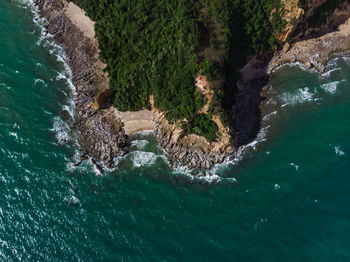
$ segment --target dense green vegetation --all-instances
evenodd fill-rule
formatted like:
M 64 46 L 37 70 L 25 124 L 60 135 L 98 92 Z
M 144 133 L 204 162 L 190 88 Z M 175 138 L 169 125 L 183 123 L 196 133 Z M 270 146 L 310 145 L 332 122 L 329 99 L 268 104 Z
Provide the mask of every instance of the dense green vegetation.
M 107 65 L 106 69 L 110 77 L 110 86 L 115 92 L 114 105 L 121 111 L 149 108 L 149 95 L 154 95 L 155 106 L 166 113 L 168 120 L 172 122 L 185 119 L 189 120 L 187 131 L 202 135 L 213 141 L 216 125 L 209 117 L 197 114 L 205 102 L 201 93 L 196 89 L 194 78 L 200 73 L 204 73 L 216 84 L 212 85 L 215 96 L 211 109 L 211 113 L 219 113 L 228 125 L 233 118 L 232 105 L 234 101 L 235 84 L 239 76 L 236 71 L 245 63 L 247 55 L 275 48 L 275 33 L 282 28 L 283 22 L 281 18 L 280 0 L 176 0 L 172 1 L 162 0 L 147 1 L 141 0 L 72 0 L 86 10 L 89 16 L 96 21 L 96 30 L 102 59 Z
M 209 11 L 209 15 L 219 21 L 225 33 L 225 39 L 226 43 L 222 46 L 228 46 L 225 59 L 225 66 L 221 70 L 224 74 L 225 81 L 222 87 L 215 91 L 214 107 L 214 112 L 219 114 L 223 123 L 226 125 L 234 126 L 234 113 L 232 110 L 235 100 L 236 83 L 240 76 L 238 72 L 241 67 L 246 63 L 246 60 L 249 55 L 260 54 L 266 51 L 276 48 L 276 36 L 281 29 L 285 26 L 285 21 L 282 19 L 283 11 L 280 0 L 206 0 L 206 5 Z
M 217 124 L 211 120 L 208 114 L 198 114 L 193 120 L 185 125 L 185 129 L 187 133 L 191 134 L 192 133 L 196 134 L 200 136 L 204 136 L 207 140 L 211 142 L 216 141 L 217 138 L 218 128 Z

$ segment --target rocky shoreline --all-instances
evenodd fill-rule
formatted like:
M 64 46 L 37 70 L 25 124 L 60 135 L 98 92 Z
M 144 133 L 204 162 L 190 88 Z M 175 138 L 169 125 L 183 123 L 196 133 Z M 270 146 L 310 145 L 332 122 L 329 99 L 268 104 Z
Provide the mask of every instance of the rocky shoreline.
M 211 169 L 216 164 L 222 163 L 233 155 L 234 149 L 231 145 L 230 141 L 221 141 L 209 143 L 205 138 L 192 134 L 188 135 L 184 133 L 182 129 L 176 127 L 176 124 L 170 124 L 165 118 L 164 114 L 156 111 L 155 113 L 156 133 L 159 143 L 164 150 L 163 150 L 168 160 L 170 166 L 174 169 L 186 168 L 187 169 Z
M 79 28 L 75 26 L 65 12 L 68 3 L 64 0 L 36 0 L 35 3 L 39 9 L 41 14 L 48 22 L 46 28 L 48 33 L 52 34 L 56 42 L 64 48 L 73 74 L 73 83 L 76 89 L 75 110 L 76 127 L 80 132 L 79 140 L 82 147 L 81 160 L 86 159 L 86 155 L 91 156 L 94 163 L 100 162 L 108 168 L 114 168 L 114 157 L 121 156 L 127 153 L 126 146 L 129 138 L 125 133 L 120 112 L 109 105 L 104 105 L 100 109 L 102 103 L 95 98 L 108 89 L 108 76 L 102 72 L 104 65 L 98 60 L 98 47 L 96 39 L 87 38 Z M 202 137 L 194 135 L 186 135 L 174 125 L 168 123 L 163 114 L 154 110 L 155 133 L 172 169 L 186 166 L 186 169 L 208 169 L 230 157 L 234 151 L 230 141 L 225 137 L 224 141 L 209 143 Z
M 241 78 L 237 85 L 237 92 L 235 98 L 235 130 L 237 137 L 233 142 L 226 128 L 221 128 L 222 133 L 217 142 L 209 143 L 205 138 L 192 134 L 188 135 L 175 124 L 171 124 L 165 119 L 164 114 L 153 108 L 153 118 L 155 130 L 159 143 L 168 159 L 170 167 L 174 169 L 182 167 L 189 169 L 210 169 L 215 165 L 234 158 L 234 154 L 240 146 L 249 143 L 255 139 L 261 127 L 261 103 L 264 99 L 262 92 L 264 87 L 275 70 L 287 64 L 300 63 L 309 69 L 314 69 L 322 73 L 331 55 L 337 52 L 346 52 L 350 50 L 350 22 L 348 21 L 339 27 L 339 31 L 334 32 L 312 39 L 297 42 L 292 45 L 286 44 L 282 50 L 272 54 L 265 54 L 262 58 L 251 57 L 246 65 L 240 70 Z M 96 39 L 84 36 L 84 32 L 77 27 L 67 15 L 65 11 L 68 4 L 66 0 L 34 0 L 42 16 L 46 18 L 48 22 L 46 28 L 47 32 L 54 36 L 56 42 L 64 48 L 73 74 L 73 83 L 76 89 L 75 108 L 76 127 L 80 132 L 81 160 L 85 160 L 87 155 L 92 157 L 92 162 L 103 172 L 98 163 L 100 162 L 108 168 L 114 168 L 114 157 L 126 155 L 128 138 L 123 127 L 125 120 L 117 110 L 107 103 L 107 99 L 111 92 L 108 88 L 108 76 L 103 72 L 104 66 L 98 58 L 98 45 Z M 220 124 L 220 120 L 215 121 Z
M 309 39 L 296 42 L 292 44 L 286 43 L 281 51 L 276 52 L 271 60 L 268 64 L 267 70 L 267 74 L 272 74 L 272 73 L 285 65 L 292 64 L 298 64 L 307 69 L 313 69 L 323 74 L 327 63 L 333 55 L 337 53 L 342 54 L 347 54 L 350 50 L 350 12 L 347 8 L 343 13 L 343 19 L 340 24 L 336 24 L 336 21 L 333 21 L 334 31 Z M 344 16 L 346 17 L 345 22 L 343 22 Z M 333 18 L 337 21 L 337 16 Z M 335 13 L 340 12 L 337 9 Z M 328 23 L 332 22 L 331 18 Z
M 98 59 L 98 49 L 97 42 L 93 39 L 85 37 L 81 31 L 72 22 L 64 11 L 68 2 L 59 0 L 36 0 L 35 3 L 39 9 L 40 13 L 48 22 L 46 26 L 47 32 L 52 35 L 57 43 L 64 48 L 73 74 L 73 83 L 76 89 L 75 106 L 75 126 L 80 132 L 79 140 L 82 150 L 81 154 L 83 160 L 87 154 L 92 157 L 94 163 L 101 162 L 108 168 L 113 168 L 115 164 L 113 158 L 124 155 L 126 152 L 124 148 L 127 142 L 127 135 L 125 135 L 120 119 L 116 118 L 112 108 L 107 106 L 103 109 L 96 110 L 93 105 L 95 102 L 95 97 L 108 88 L 108 80 L 106 75 L 102 73 L 103 65 Z

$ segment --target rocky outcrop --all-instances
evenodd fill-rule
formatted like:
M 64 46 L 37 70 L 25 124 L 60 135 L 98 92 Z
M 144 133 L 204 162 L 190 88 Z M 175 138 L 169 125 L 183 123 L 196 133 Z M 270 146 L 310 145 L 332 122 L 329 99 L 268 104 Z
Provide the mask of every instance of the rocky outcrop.
M 282 7 L 283 19 L 286 23 L 285 27 L 277 34 L 276 38 L 279 43 L 283 44 L 288 41 L 293 42 L 303 39 L 317 36 L 334 31 L 335 28 L 346 21 L 350 14 L 350 4 L 344 0 L 333 10 L 333 5 L 328 4 L 336 0 L 281 0 Z M 322 21 L 322 17 L 323 13 L 328 13 L 331 12 L 327 17 L 326 21 Z M 328 9 L 326 7 L 329 5 Z
M 344 53 L 350 51 L 350 19 L 343 24 L 344 25 L 339 26 L 338 30 L 334 32 L 326 34 L 320 37 L 298 42 L 276 53 L 270 62 L 268 68 L 268 73 L 270 73 L 284 65 L 290 63 L 301 63 L 305 68 L 314 69 L 319 72 L 323 72 L 326 64 L 334 53 Z
M 261 115 L 259 106 L 262 100 L 261 91 L 268 81 L 268 75 L 284 64 L 298 62 L 302 63 L 308 68 L 313 68 L 322 72 L 326 63 L 334 52 L 344 52 L 350 50 L 350 24 L 346 23 L 337 31 L 317 38 L 285 45 L 283 50 L 276 52 L 274 56 L 267 54 L 249 58 L 247 65 L 240 70 L 241 78 L 237 84 L 234 109 L 235 113 L 235 131 L 237 135 L 234 142 L 229 134 L 229 129 L 223 126 L 218 116 L 214 116 L 213 120 L 219 127 L 220 133 L 218 141 L 209 143 L 205 138 L 192 134 L 186 134 L 176 123 L 172 124 L 167 121 L 163 113 L 153 108 L 154 114 L 155 132 L 172 168 L 185 167 L 192 169 L 210 169 L 215 165 L 233 157 L 234 153 L 239 146 L 251 142 L 256 136 L 260 128 Z M 93 162 L 101 169 L 95 160 L 100 161 L 107 167 L 114 167 L 114 157 L 124 155 L 127 141 L 121 118 L 108 103 L 112 91 L 108 89 L 108 76 L 103 73 L 104 65 L 99 61 L 97 40 L 86 37 L 64 12 L 67 4 L 66 0 L 35 0 L 42 14 L 48 21 L 47 30 L 66 51 L 73 74 L 73 82 L 76 88 L 76 127 L 81 132 L 80 140 L 82 148 L 82 156 L 89 155 L 93 158 Z M 285 6 L 287 25 L 278 37 L 279 43 L 284 43 L 309 18 L 318 7 L 328 0 L 316 0 L 308 1 L 302 9 L 298 0 L 281 0 Z M 332 18 L 327 21 L 327 25 L 334 25 L 339 23 L 350 16 L 350 9 L 345 4 L 342 9 L 335 9 Z M 304 30 L 302 36 L 311 33 Z M 299 39 L 297 34 L 294 40 Z M 206 113 L 206 109 L 201 113 Z
M 301 8 L 299 6 L 299 1 L 301 0 L 281 0 L 281 5 L 282 3 L 284 15 L 283 16 L 283 20 L 285 20 L 287 24 L 286 25 L 276 37 L 277 41 L 280 42 L 286 42 L 287 40 L 294 31 L 303 18 L 305 11 Z
M 221 134 L 217 142 L 213 142 L 209 143 L 205 138 L 192 134 L 189 135 L 184 133 L 184 131 L 175 124 L 170 124 L 163 114 L 155 109 L 154 118 L 155 116 L 156 129 L 155 131 L 158 137 L 159 142 L 163 149 L 168 159 L 170 166 L 175 169 L 181 167 L 185 167 L 189 169 L 210 169 L 216 164 L 222 163 L 226 159 L 231 157 L 235 150 L 231 143 L 230 138 L 227 134 Z
M 125 153 L 124 147 L 128 138 L 124 133 L 120 119 L 116 118 L 112 108 L 105 104 L 102 107 L 96 106 L 95 96 L 102 93 L 108 88 L 108 79 L 106 75 L 102 73 L 103 65 L 98 58 L 98 51 L 97 40 L 85 37 L 81 31 L 74 25 L 64 12 L 67 2 L 60 0 L 36 0 L 35 2 L 39 9 L 42 16 L 46 18 L 48 22 L 46 26 L 47 32 L 53 35 L 56 42 L 65 49 L 73 75 L 73 82 L 76 89 L 75 108 L 76 112 L 75 117 L 75 125 L 80 132 L 80 141 L 82 149 L 82 155 L 90 155 L 94 160 L 93 162 L 100 161 L 108 168 L 114 167 L 114 157 L 124 155 Z

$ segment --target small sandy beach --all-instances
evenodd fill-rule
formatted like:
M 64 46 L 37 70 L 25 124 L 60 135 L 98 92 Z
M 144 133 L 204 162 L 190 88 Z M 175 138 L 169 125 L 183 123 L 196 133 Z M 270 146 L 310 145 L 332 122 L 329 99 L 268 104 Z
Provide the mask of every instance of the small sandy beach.
M 135 133 L 148 130 L 154 131 L 155 129 L 154 115 L 152 111 L 146 110 L 142 110 L 135 112 L 118 112 L 120 111 L 115 110 L 117 115 L 121 120 L 124 124 L 124 128 L 125 134 L 129 135 L 129 136 Z

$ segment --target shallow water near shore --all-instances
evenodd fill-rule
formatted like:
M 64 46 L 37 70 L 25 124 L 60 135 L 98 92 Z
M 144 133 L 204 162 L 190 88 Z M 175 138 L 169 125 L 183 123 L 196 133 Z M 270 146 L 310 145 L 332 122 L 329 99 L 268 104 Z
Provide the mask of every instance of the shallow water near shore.
M 323 76 L 284 66 L 271 80 L 269 86 L 269 98 L 265 101 L 263 127 L 259 141 L 248 146 L 235 164 L 226 164 L 216 168 L 217 177 L 193 180 L 186 174 L 170 171 L 154 137 L 150 133 L 136 134 L 130 148 L 130 154 L 120 160 L 117 169 L 98 177 L 92 166 L 86 161 L 78 168 L 71 168 L 79 149 L 72 119 L 74 93 L 70 81 L 70 73 L 60 57 L 64 54 L 48 37 L 41 40 L 41 27 L 33 21 L 33 13 L 27 5 L 17 1 L 0 1 L 0 261 L 347 261 L 350 257 L 350 205 L 350 138 L 350 58 L 333 59 Z

